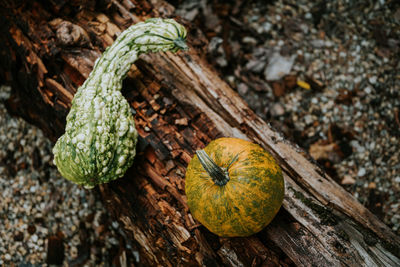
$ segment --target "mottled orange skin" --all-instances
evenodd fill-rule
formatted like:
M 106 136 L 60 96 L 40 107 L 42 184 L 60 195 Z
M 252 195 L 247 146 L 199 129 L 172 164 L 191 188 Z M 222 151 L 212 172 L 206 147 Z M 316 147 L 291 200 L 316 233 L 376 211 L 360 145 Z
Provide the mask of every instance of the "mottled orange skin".
M 216 185 L 202 166 L 197 156 L 192 159 L 187 168 L 185 189 L 188 200 L 188 204 L 192 215 L 208 229 L 217 235 L 227 237 L 248 236 L 258 232 L 268 225 L 281 207 L 284 195 L 284 182 L 281 169 L 270 154 L 258 145 L 241 139 L 233 138 L 221 138 L 213 141 L 204 149 L 219 167 L 227 167 L 231 160 L 238 154 L 238 159 L 228 169 L 230 180 L 223 186 Z

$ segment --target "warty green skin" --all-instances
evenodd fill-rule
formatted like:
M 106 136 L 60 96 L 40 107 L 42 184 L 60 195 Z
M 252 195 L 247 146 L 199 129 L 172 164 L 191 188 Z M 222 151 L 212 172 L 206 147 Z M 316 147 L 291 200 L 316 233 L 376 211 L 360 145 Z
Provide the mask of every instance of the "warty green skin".
M 184 27 L 171 19 L 162 19 L 154 18 L 134 25 L 124 31 L 96 62 L 94 67 L 88 78 L 77 91 L 72 102 L 72 106 L 67 118 L 65 133 L 58 140 L 53 149 L 54 162 L 62 176 L 71 181 L 87 188 L 92 188 L 96 185 L 108 182 L 123 176 L 127 169 L 132 165 L 136 152 L 135 148 L 138 136 L 129 104 L 121 94 L 122 82 L 131 66 L 140 54 L 161 51 L 169 51 L 176 52 L 181 49 L 187 49 L 185 42 L 186 32 Z

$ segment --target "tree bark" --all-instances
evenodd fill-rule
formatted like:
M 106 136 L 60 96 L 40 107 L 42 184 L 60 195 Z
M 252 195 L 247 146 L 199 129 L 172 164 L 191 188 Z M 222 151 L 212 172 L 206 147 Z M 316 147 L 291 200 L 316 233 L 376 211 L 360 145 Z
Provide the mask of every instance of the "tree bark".
M 132 68 L 124 84 L 123 93 L 136 112 L 135 119 L 140 138 L 137 156 L 133 165 L 123 178 L 98 187 L 105 205 L 122 226 L 129 240 L 140 253 L 138 266 L 220 266 L 287 266 L 291 264 L 310 266 L 400 266 L 400 238 L 318 167 L 302 149 L 287 141 L 254 113 L 238 95 L 218 75 L 203 58 L 201 52 L 207 41 L 188 24 L 190 51 L 175 54 L 165 53 L 142 56 Z M 13 93 L 8 102 L 9 110 L 41 128 L 53 142 L 64 132 L 65 121 L 74 93 L 88 76 L 95 61 L 120 32 L 132 24 L 149 17 L 172 16 L 174 8 L 163 0 L 143 1 L 126 0 L 96 1 L 49 1 L 32 1 L 19 5 L 12 1 L 1 1 L 0 76 L 12 85 Z M 224 136 L 232 136 L 254 141 L 272 153 L 284 171 L 285 195 L 283 207 L 271 224 L 258 234 L 247 238 L 220 238 L 210 233 L 192 217 L 188 208 L 184 191 L 185 168 L 196 150 L 202 148 L 212 140 Z

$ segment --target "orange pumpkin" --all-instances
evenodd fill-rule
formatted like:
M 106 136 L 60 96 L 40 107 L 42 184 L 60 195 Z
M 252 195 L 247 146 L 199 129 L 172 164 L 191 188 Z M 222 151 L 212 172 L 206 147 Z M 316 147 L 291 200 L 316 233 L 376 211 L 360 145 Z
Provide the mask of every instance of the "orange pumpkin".
M 190 210 L 193 216 L 208 229 L 217 235 L 226 237 L 243 236 L 248 236 L 258 232 L 270 223 L 282 205 L 284 194 L 284 182 L 281 169 L 270 154 L 258 145 L 247 141 L 235 138 L 221 138 L 213 141 L 203 150 L 199 150 L 190 162 L 187 169 L 185 189 Z

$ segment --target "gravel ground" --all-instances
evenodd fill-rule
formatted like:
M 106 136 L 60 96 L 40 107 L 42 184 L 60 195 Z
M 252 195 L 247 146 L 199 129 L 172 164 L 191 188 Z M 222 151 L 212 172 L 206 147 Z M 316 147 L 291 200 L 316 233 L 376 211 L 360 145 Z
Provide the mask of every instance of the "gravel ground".
M 235 6 L 217 1 L 192 0 L 179 2 L 178 13 L 202 29 L 209 42 L 206 53 L 217 69 L 259 115 L 285 134 L 288 138 L 301 145 L 340 183 L 400 235 L 400 123 L 399 118 L 400 100 L 399 96 L 400 78 L 398 71 L 400 67 L 400 5 L 394 1 L 304 1 L 289 0 L 285 1 L 237 1 Z M 20 119 L 9 117 L 2 102 L 8 98 L 9 88 L 2 86 L 0 90 L 0 169 L 0 220 L 0 266 L 16 263 L 39 265 L 60 264 L 74 266 L 110 265 L 112 261 L 136 258 L 137 254 L 127 251 L 117 223 L 111 221 L 94 191 L 85 190 L 61 178 L 51 161 L 51 144 L 39 130 Z
M 46 266 L 50 265 L 79 266 L 110 266 L 112 262 L 123 262 L 128 256 L 132 256 L 119 233 L 118 223 L 112 221 L 108 216 L 107 212 L 98 198 L 95 191 L 86 190 L 69 182 L 61 177 L 52 162 L 51 143 L 45 138 L 40 130 L 28 124 L 20 118 L 11 117 L 6 111 L 3 101 L 9 97 L 9 87 L 1 86 L 0 92 L 0 156 L 0 266 L 9 266 L 13 263 L 23 266 Z
M 399 95 L 400 81 L 398 71 L 400 67 L 400 3 L 396 1 L 346 1 L 342 0 L 326 1 L 299 1 L 295 0 L 263 1 L 236 1 L 236 6 L 192 0 L 183 2 L 177 11 L 180 15 L 202 28 L 209 40 L 208 53 L 210 60 L 226 79 L 258 114 L 296 143 L 302 146 L 319 162 L 336 181 L 342 185 L 395 231 L 400 234 L 400 123 L 399 119 L 400 99 Z

